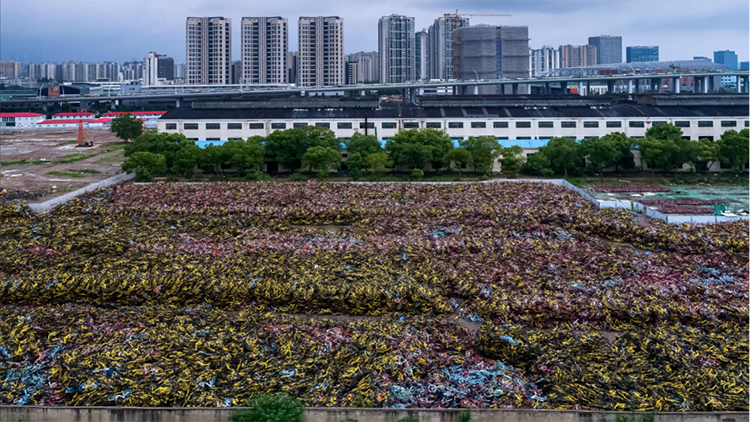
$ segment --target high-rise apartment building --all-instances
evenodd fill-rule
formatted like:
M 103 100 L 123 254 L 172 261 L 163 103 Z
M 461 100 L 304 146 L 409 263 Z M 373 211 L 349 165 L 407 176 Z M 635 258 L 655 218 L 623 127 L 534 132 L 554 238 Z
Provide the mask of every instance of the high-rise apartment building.
M 178 80 L 185 80 L 186 78 L 186 64 L 184 63 L 176 63 L 174 67 L 174 71 L 175 79 Z
M 220 17 L 188 17 L 186 21 L 186 68 L 187 84 L 230 84 L 232 59 L 231 46 L 231 19 Z
M 144 58 L 142 66 L 143 70 L 143 84 L 149 86 L 154 85 L 158 85 L 167 81 L 174 81 L 174 60 L 170 57 L 158 54 L 155 52 L 149 52 Z M 129 79 L 127 76 L 125 79 Z
M 415 64 L 415 19 L 411 17 L 393 14 L 393 15 L 381 17 L 378 24 L 378 48 L 380 71 L 380 83 L 397 83 L 413 81 L 416 79 Z
M 287 83 L 288 24 L 288 19 L 279 17 L 242 17 L 242 83 L 253 84 Z
M 336 16 L 328 17 L 300 17 L 298 22 L 299 52 L 297 85 L 304 87 L 313 87 L 343 85 L 345 81 L 344 36 L 344 19 Z
M 354 83 L 372 83 L 382 81 L 382 76 L 380 73 L 380 69 L 379 56 L 378 52 L 357 52 L 347 56 L 347 62 L 356 62 L 356 76 L 353 77 Z
M 242 61 L 238 60 L 239 61 L 234 61 L 232 65 L 232 74 L 231 78 L 232 80 L 232 84 L 242 84 L 243 82 L 242 76 L 243 74 L 243 65 Z
M 659 61 L 659 50 L 658 46 L 627 46 L 626 49 L 626 63 L 640 62 Z
M 423 29 L 423 30 L 415 33 L 415 76 L 416 80 L 425 80 L 429 79 L 428 68 L 428 35 L 427 30 Z
M 71 61 L 60 64 L 61 71 L 61 75 L 60 82 L 74 82 L 76 73 L 75 68 L 75 62 Z
M 350 57 L 352 56 L 347 56 L 346 62 L 345 75 L 345 81 L 346 85 L 354 85 L 360 83 L 359 76 L 358 67 L 358 63 L 355 58 Z
M 534 77 L 538 77 L 551 70 L 557 69 L 561 67 L 560 62 L 560 49 L 546 45 L 539 49 L 530 49 L 530 76 Z
M 582 67 L 597 65 L 597 50 L 595 46 L 591 45 L 562 45 L 559 47 L 560 55 L 560 68 Z
M 723 51 L 718 51 L 714 52 L 714 63 L 720 64 L 724 64 L 724 69 L 729 70 L 738 70 L 738 57 L 734 51 L 728 50 Z
M 21 71 L 21 63 L 14 61 L 0 61 L 0 76 L 7 78 L 19 78 Z
M 287 52 L 287 83 L 292 84 L 297 84 L 298 64 L 298 52 Z
M 459 39 L 461 43 L 458 51 L 456 71 L 458 72 L 457 78 L 466 80 L 477 79 L 506 79 L 527 78 L 529 74 L 529 65 L 528 26 L 501 26 L 479 25 L 459 28 Z M 492 94 L 503 93 L 503 86 L 479 86 L 476 91 L 481 94 Z M 523 93 L 526 89 L 526 85 L 520 87 Z M 512 93 L 512 87 L 508 86 L 508 93 Z
M 588 44 L 596 47 L 597 51 L 597 64 L 623 63 L 622 52 L 622 37 L 620 36 L 600 35 L 602 36 L 589 37 Z
M 442 17 L 435 20 L 428 30 L 428 72 L 430 79 L 437 79 L 442 80 L 454 78 L 455 40 L 455 33 L 456 27 L 460 28 L 469 26 L 469 18 L 460 18 L 457 22 L 454 18 L 448 17 Z

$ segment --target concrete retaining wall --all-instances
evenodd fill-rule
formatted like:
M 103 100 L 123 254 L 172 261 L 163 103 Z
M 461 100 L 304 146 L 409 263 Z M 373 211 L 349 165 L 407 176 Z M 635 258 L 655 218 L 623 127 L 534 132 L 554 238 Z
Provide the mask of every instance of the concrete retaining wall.
M 173 408 L 113 407 L 53 407 L 31 406 L 0 406 L 0 422 L 109 422 L 226 422 L 234 410 L 226 408 Z M 385 409 L 332 408 L 306 408 L 304 422 L 342 422 L 349 418 L 362 422 L 395 422 L 407 417 L 417 418 L 419 422 L 458 422 L 458 410 L 446 410 L 418 409 L 407 410 Z M 471 422 L 616 422 L 620 416 L 631 416 L 631 412 L 558 411 L 548 410 L 472 410 Z M 654 413 L 654 422 L 749 422 L 748 412 L 690 412 L 680 413 Z M 643 415 L 636 414 L 633 422 L 644 421 Z
M 122 173 L 107 179 L 92 184 L 79 189 L 41 203 L 33 204 L 28 204 L 31 209 L 36 213 L 42 213 L 49 212 L 57 206 L 62 204 L 80 195 L 90 191 L 109 186 L 125 181 L 133 179 L 136 173 L 132 173 Z

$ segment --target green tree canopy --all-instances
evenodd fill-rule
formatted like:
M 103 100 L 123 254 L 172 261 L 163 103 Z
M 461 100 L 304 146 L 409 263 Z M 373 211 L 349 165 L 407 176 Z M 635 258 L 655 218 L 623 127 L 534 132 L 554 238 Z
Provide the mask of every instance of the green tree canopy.
M 651 137 L 660 140 L 673 140 L 673 141 L 682 139 L 683 134 L 682 130 L 678 127 L 672 124 L 668 123 L 662 123 L 654 125 L 646 131 L 646 137 Z
M 682 164 L 687 163 L 693 164 L 697 159 L 699 148 L 699 144 L 692 141 L 680 139 L 666 139 L 662 140 L 652 137 L 647 137 L 639 141 L 638 148 L 643 159 L 651 169 L 653 179 L 655 169 L 658 168 L 669 171 L 678 169 Z
M 365 158 L 365 162 L 366 166 L 371 172 L 376 173 L 380 173 L 384 172 L 386 167 L 393 164 L 390 160 L 388 156 L 385 152 L 380 152 L 378 153 L 370 154 Z
M 698 169 L 708 171 L 715 162 L 719 160 L 719 144 L 721 144 L 721 140 L 715 142 L 705 138 L 703 138 L 698 140 L 698 157 L 696 161 L 700 168 Z
M 730 165 L 737 171 L 741 171 L 745 164 L 748 163 L 749 147 L 749 129 L 744 129 L 739 132 L 732 130 L 725 131 L 721 136 L 721 140 L 717 149 L 718 157 L 723 163 Z
M 265 150 L 262 144 L 264 138 L 259 136 L 250 137 L 247 141 L 241 140 L 229 140 L 221 146 L 222 152 L 222 157 L 226 157 L 226 163 L 236 168 L 239 174 L 244 173 L 246 169 L 257 171 L 262 169 Z
M 546 146 L 540 148 L 549 159 L 554 171 L 563 173 L 567 179 L 569 170 L 577 169 L 582 157 L 582 153 L 580 145 L 573 138 L 559 137 L 550 140 Z
M 622 150 L 619 146 L 629 139 L 624 133 L 614 132 L 601 137 L 585 139 L 581 141 L 582 153 L 586 156 L 591 165 L 600 176 L 603 177 L 603 169 L 616 165 L 622 158 Z
M 467 149 L 470 153 L 472 157 L 472 162 L 475 169 L 478 173 L 490 175 L 494 167 L 494 163 L 500 155 L 501 149 L 497 141 L 494 137 L 487 136 L 478 138 L 473 137 L 460 141 L 460 146 Z
M 135 180 L 139 182 L 145 182 L 150 181 L 152 177 L 159 175 L 165 172 L 167 168 L 164 155 L 156 154 L 150 152 L 140 151 L 134 153 L 123 162 L 122 167 L 123 171 L 128 173 L 135 170 L 136 174 Z
M 149 130 L 138 138 L 133 142 L 125 146 L 124 151 L 126 158 L 136 152 L 149 152 L 163 155 L 166 161 L 167 169 L 172 172 L 178 151 L 185 145 L 195 145 L 194 141 L 187 139 L 184 135 L 175 133 L 159 133 L 153 130 Z
M 522 155 L 524 150 L 518 145 L 514 145 L 509 147 L 501 149 L 502 159 L 501 163 L 502 167 L 502 171 L 512 175 L 514 175 L 520 171 L 525 162 L 525 158 Z
M 127 142 L 131 141 L 141 136 L 143 129 L 143 122 L 139 119 L 134 119 L 129 113 L 125 113 L 119 115 L 112 120 L 110 129 L 117 137 Z
M 341 164 L 341 155 L 339 151 L 330 147 L 322 146 L 313 146 L 308 149 L 303 156 L 302 161 L 303 165 L 308 166 L 312 169 L 317 170 L 318 176 L 322 178 L 326 178 L 330 170 L 340 168 Z
M 411 168 L 423 168 L 427 163 L 432 162 L 440 163 L 443 166 L 447 166 L 449 162 L 447 155 L 453 147 L 453 141 L 443 132 L 436 129 L 410 129 L 400 131 L 391 139 L 387 141 L 385 149 L 396 164 L 410 167 Z
M 347 158 L 346 163 L 348 170 L 349 175 L 351 179 L 356 181 L 360 178 L 362 173 L 362 169 L 365 164 L 364 160 L 362 156 L 358 151 L 353 154 L 348 154 Z
M 359 153 L 364 158 L 371 154 L 382 152 L 383 150 L 382 146 L 375 136 L 371 135 L 366 136 L 360 133 L 355 133 L 346 143 L 347 153 L 351 156 L 352 154 Z
M 655 168 L 663 167 L 662 159 L 664 156 L 664 152 L 665 148 L 664 141 L 651 137 L 646 137 L 639 140 L 637 146 L 642 159 L 648 166 L 651 171 L 652 178 L 653 180 Z
M 187 143 L 179 148 L 175 156 L 175 160 L 173 164 L 172 170 L 175 174 L 179 174 L 186 177 L 192 177 L 194 170 L 194 168 L 200 164 L 202 150 L 198 146 L 193 143 Z
M 526 162 L 521 169 L 524 173 L 546 177 L 552 176 L 554 174 L 550 160 L 544 151 L 541 148 L 538 152 L 528 155 Z
M 468 149 L 461 147 L 452 149 L 448 154 L 447 157 L 448 161 L 455 163 L 460 175 L 462 172 L 462 165 L 471 165 L 472 156 Z
M 331 130 L 326 128 L 315 126 L 307 126 L 280 131 L 278 130 L 271 133 L 265 140 L 265 153 L 289 169 L 295 170 L 300 168 L 302 163 L 302 159 L 308 149 L 317 146 L 328 147 L 337 151 L 341 149 L 340 142 Z

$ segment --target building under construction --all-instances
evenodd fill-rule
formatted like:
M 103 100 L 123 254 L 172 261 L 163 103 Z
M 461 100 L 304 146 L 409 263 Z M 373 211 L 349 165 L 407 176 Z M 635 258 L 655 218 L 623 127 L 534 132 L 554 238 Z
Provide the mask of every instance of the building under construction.
M 459 28 L 459 42 L 457 46 L 457 62 L 454 70 L 457 79 L 470 80 L 476 79 L 525 78 L 529 76 L 529 39 L 527 26 L 499 26 L 479 25 Z M 467 94 L 474 93 L 475 88 L 481 94 L 513 93 L 510 86 L 505 87 L 506 93 L 500 86 L 489 86 L 469 87 L 465 88 Z M 517 88 L 520 93 L 526 93 L 526 85 L 521 85 Z

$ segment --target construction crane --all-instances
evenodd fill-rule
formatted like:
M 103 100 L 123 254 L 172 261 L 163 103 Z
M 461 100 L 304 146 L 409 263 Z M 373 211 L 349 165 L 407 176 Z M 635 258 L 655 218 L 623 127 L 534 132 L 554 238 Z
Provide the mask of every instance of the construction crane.
M 77 145 L 77 147 L 92 147 L 93 143 L 90 139 L 87 132 L 84 128 L 82 119 L 79 123 Z
M 462 43 L 459 37 L 459 30 L 458 32 L 460 17 L 469 16 L 482 16 L 505 17 L 512 16 L 508 14 L 471 14 L 465 13 L 459 14 L 459 10 L 456 9 L 455 13 L 448 13 L 444 14 L 444 18 L 454 18 L 454 76 L 456 79 L 460 78 L 460 62 L 458 59 L 460 51 L 459 52 L 459 47 Z

